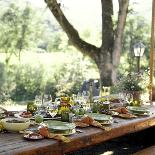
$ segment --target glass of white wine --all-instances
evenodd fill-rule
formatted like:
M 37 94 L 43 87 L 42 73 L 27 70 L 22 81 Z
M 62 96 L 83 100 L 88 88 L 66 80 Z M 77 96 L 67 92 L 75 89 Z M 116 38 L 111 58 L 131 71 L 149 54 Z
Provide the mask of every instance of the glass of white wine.
M 48 108 L 48 112 L 52 118 L 56 116 L 58 112 L 58 106 L 54 104 L 50 104 Z
M 127 93 L 125 96 L 125 100 L 127 104 L 127 105 L 131 105 L 131 104 L 133 101 L 133 95 L 131 93 Z

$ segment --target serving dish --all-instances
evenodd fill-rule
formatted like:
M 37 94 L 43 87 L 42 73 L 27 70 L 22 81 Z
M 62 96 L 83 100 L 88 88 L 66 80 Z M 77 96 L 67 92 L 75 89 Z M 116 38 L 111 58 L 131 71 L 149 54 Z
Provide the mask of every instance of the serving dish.
M 18 132 L 26 129 L 29 128 L 30 124 L 30 120 L 26 118 L 6 118 L 1 120 L 2 123 L 4 128 L 9 131 L 13 131 L 17 132 L 18 130 Z
M 44 138 L 43 136 L 37 133 L 28 133 L 30 134 L 25 134 L 24 137 L 25 139 L 30 140 L 40 140 Z

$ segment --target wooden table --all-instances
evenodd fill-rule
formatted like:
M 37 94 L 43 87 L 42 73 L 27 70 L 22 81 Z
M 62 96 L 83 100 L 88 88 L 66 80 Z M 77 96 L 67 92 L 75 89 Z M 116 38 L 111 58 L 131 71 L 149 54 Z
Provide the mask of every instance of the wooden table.
M 77 133 L 73 135 L 70 136 L 71 142 L 67 143 L 60 142 L 50 139 L 45 139 L 37 141 L 28 141 L 24 139 L 22 134 L 14 133 L 1 133 L 0 136 L 0 155 L 53 155 L 59 155 L 63 154 L 80 149 L 85 147 L 103 142 L 117 137 L 122 136 L 129 133 L 136 132 L 141 130 L 146 129 L 152 126 L 155 126 L 155 106 L 150 106 L 152 107 L 149 107 L 152 113 L 149 117 L 140 117 L 133 119 L 128 119 L 114 118 L 114 123 L 110 126 L 113 128 L 109 131 L 104 131 L 104 130 L 93 127 L 89 127 L 81 129 L 80 130 L 84 131 L 81 133 Z

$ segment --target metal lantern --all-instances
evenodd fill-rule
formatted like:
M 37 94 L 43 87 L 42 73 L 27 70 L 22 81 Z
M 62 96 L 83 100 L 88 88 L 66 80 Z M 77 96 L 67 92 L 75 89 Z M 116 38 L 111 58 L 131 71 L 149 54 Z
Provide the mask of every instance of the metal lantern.
M 145 47 L 141 42 L 139 42 L 135 44 L 134 47 L 134 54 L 137 58 L 137 71 L 139 74 L 140 70 L 140 57 L 142 57 L 144 53 Z
M 144 53 L 145 47 L 140 41 L 138 44 L 137 42 L 134 46 L 134 53 L 136 57 L 142 57 Z

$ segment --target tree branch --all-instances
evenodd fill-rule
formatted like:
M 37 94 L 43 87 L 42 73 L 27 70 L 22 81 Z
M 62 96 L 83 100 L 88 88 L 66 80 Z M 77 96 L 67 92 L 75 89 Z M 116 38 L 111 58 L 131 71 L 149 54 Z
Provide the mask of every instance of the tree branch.
M 116 67 L 118 66 L 120 60 L 120 56 L 122 45 L 122 39 L 124 30 L 125 24 L 126 19 L 128 10 L 129 0 L 118 0 L 119 4 L 118 22 L 117 25 L 115 37 L 114 43 L 113 58 L 113 66 Z
M 99 48 L 93 45 L 88 43 L 81 39 L 78 32 L 69 22 L 63 13 L 60 7 L 60 4 L 57 3 L 57 0 L 45 0 L 46 3 L 50 10 L 53 14 L 58 22 L 66 33 L 69 39 L 69 42 L 71 42 L 73 46 L 74 46 L 83 53 L 90 56 L 91 57 L 95 56 L 94 55 L 94 51 L 100 51 Z

